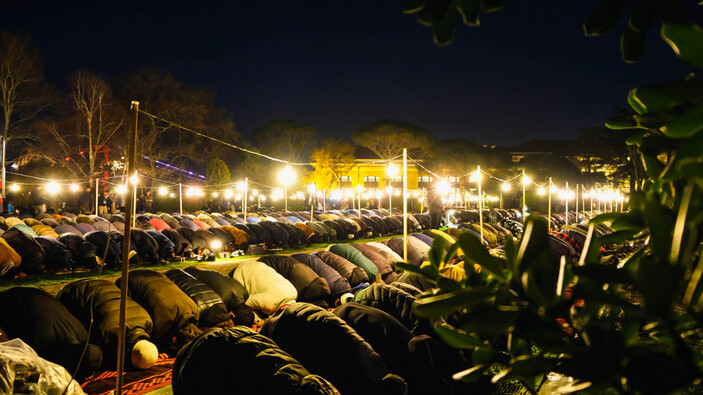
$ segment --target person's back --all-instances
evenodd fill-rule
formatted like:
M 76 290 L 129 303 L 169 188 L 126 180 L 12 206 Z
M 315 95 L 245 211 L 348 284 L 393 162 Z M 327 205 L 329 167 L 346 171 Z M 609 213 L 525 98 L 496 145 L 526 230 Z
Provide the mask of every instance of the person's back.
M 441 217 L 443 213 L 443 204 L 442 199 L 439 193 L 436 189 L 436 187 L 433 187 L 428 190 L 427 201 L 428 199 L 428 208 L 431 221 L 431 227 L 435 229 L 439 229 Z

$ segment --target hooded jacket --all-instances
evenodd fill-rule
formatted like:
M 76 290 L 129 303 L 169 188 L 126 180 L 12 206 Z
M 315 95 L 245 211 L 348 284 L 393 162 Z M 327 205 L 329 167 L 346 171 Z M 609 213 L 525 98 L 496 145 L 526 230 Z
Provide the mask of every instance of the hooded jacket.
M 315 255 L 304 253 L 290 255 L 291 257 L 310 267 L 317 275 L 325 279 L 329 285 L 330 291 L 333 296 L 338 296 L 351 291 L 351 287 L 347 279 L 341 276 L 338 272 L 328 265 Z
M 260 333 L 269 337 L 284 350 L 288 352 L 312 371 L 316 372 L 327 378 L 344 394 L 396 394 L 403 393 L 405 383 L 400 377 L 389 375 L 390 371 L 379 354 L 355 331 L 341 319 L 325 309 L 306 303 L 296 303 L 286 308 L 281 314 L 266 321 L 262 327 Z
M 242 284 L 232 278 L 212 270 L 200 269 L 194 266 L 183 269 L 186 272 L 205 284 L 219 295 L 224 303 L 228 311 L 234 313 L 234 323 L 238 325 L 252 326 L 254 322 L 253 310 L 245 304 L 249 296 L 246 290 Z
M 62 243 L 72 252 L 73 258 L 77 266 L 81 267 L 92 268 L 96 267 L 98 263 L 96 258 L 97 248 L 95 245 L 85 240 L 83 236 L 70 233 L 61 234 L 57 240 Z
M 413 311 L 413 307 L 417 302 L 416 298 L 399 288 L 385 284 L 375 283 L 365 289 L 359 292 L 355 296 L 355 300 L 359 303 L 380 309 L 393 316 L 416 335 L 434 333 L 429 320 L 423 319 L 415 315 Z
M 310 374 L 308 370 L 270 339 L 248 328 L 238 326 L 231 328 L 212 328 L 191 342 L 178 352 L 174 365 L 172 386 L 174 395 L 189 394 L 213 394 L 227 392 L 228 387 L 233 392 L 245 394 L 284 394 L 307 395 L 340 395 L 330 382 L 319 376 Z
M 298 296 L 297 300 L 321 305 L 327 308 L 327 302 L 330 298 L 331 294 L 329 286 L 327 282 L 324 278 L 318 276 L 311 268 L 291 257 L 282 255 L 270 255 L 259 258 L 260 261 L 265 263 L 274 269 L 293 284 L 297 291 Z
M 114 241 L 107 232 L 99 231 L 95 231 L 84 234 L 86 241 L 94 244 L 97 248 L 96 254 L 100 259 L 104 259 L 105 264 L 109 267 L 115 269 L 120 268 L 122 264 L 121 249 L 122 246 Z
M 219 228 L 228 233 L 233 237 L 234 241 L 234 245 L 235 249 L 245 249 L 249 242 L 249 236 L 247 232 L 236 227 L 229 225 L 224 225 Z
M 407 257 L 408 263 L 419 267 L 422 263 L 424 259 L 424 255 L 415 247 L 411 241 L 412 237 L 409 236 L 407 246 Z M 382 243 L 385 245 L 396 253 L 402 256 L 404 247 L 403 238 L 393 238 L 386 240 Z
M 137 269 L 129 272 L 128 283 L 129 295 L 147 311 L 153 320 L 153 330 L 151 334 L 153 339 L 160 342 L 169 342 L 179 329 L 183 328 L 189 324 L 197 324 L 199 316 L 199 311 L 196 303 L 176 285 L 163 274 L 151 270 Z M 116 284 L 118 288 L 121 279 L 117 279 Z
M 230 275 L 235 280 L 244 286 L 249 296 L 245 303 L 256 310 L 260 310 L 267 315 L 271 315 L 281 308 L 283 305 L 295 302 L 298 296 L 296 289 L 293 284 L 265 263 L 257 261 L 248 261 L 238 265 Z
M 184 237 L 177 231 L 173 229 L 164 229 L 160 232 L 163 234 L 174 244 L 174 254 L 178 256 L 185 256 L 190 257 L 193 253 L 192 245 L 188 239 Z
M 62 243 L 55 238 L 48 236 L 40 236 L 35 239 L 42 247 L 46 253 L 45 266 L 47 270 L 64 269 L 68 270 L 72 269 L 75 265 L 71 251 Z
M 76 370 L 76 366 L 85 345 L 88 341 L 88 332 L 81 322 L 72 315 L 56 298 L 44 291 L 36 288 L 16 287 L 0 292 L 0 326 L 10 338 L 20 338 L 34 349 L 41 357 L 63 366 L 71 373 Z M 76 380 L 81 380 L 89 375 L 100 366 L 102 359 L 102 351 L 96 344 L 88 344 L 84 360 L 76 376 Z
M 195 302 L 199 311 L 199 324 L 203 327 L 211 327 L 226 321 L 229 319 L 228 310 L 219 295 L 205 284 L 183 270 L 177 269 L 171 269 L 164 274 L 173 282 Z
M 344 244 L 335 244 L 328 247 L 329 251 L 346 259 L 364 270 L 371 281 L 375 280 L 376 276 L 379 272 L 379 268 L 369 259 L 365 256 L 357 249 L 350 245 Z
M 35 274 L 45 272 L 45 266 L 44 262 L 45 256 L 45 252 L 41 246 L 33 238 L 16 227 L 12 227 L 5 232 L 0 236 L 22 257 L 21 263 L 18 270 L 27 274 Z
M 389 283 L 393 281 L 397 275 L 392 267 L 395 260 L 393 256 L 374 246 L 366 244 L 353 243 L 349 245 L 354 247 L 373 263 L 378 268 L 378 272 L 381 276 L 384 282 Z
M 112 282 L 101 279 L 81 279 L 68 284 L 57 293 L 57 299 L 86 327 L 90 326 L 92 309 L 93 328 L 91 332 L 91 342 L 100 346 L 105 354 L 104 367 L 112 367 L 116 357 L 115 352 L 119 334 L 120 289 Z M 153 327 L 153 323 L 148 313 L 132 299 L 128 298 L 126 313 L 126 335 L 125 339 L 126 349 L 130 350 L 139 340 L 150 340 L 150 333 Z
M 353 263 L 342 257 L 329 251 L 318 251 L 314 254 L 328 265 L 337 271 L 340 275 L 348 280 L 349 284 L 353 287 L 365 282 L 369 282 L 369 278 L 364 269 L 357 266 Z
M 162 258 L 168 260 L 173 259 L 175 255 L 174 253 L 175 247 L 174 243 L 163 233 L 161 231 L 153 230 L 147 230 L 146 233 L 150 236 L 157 242 L 158 246 L 158 255 Z

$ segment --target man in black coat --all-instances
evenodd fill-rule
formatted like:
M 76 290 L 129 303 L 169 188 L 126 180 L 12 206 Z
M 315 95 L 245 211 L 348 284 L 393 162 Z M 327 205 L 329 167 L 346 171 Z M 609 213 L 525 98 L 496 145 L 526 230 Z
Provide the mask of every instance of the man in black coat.
M 16 287 L 0 292 L 0 328 L 11 338 L 20 338 L 35 350 L 39 356 L 65 367 L 70 374 L 76 372 L 75 377 L 79 381 L 90 375 L 100 366 L 102 359 L 102 352 L 99 346 L 88 343 L 88 333 L 84 326 L 55 298 L 41 289 L 22 287 Z M 80 356 L 85 348 L 85 355 L 79 367 Z
M 112 282 L 102 279 L 81 279 L 68 284 L 58 292 L 57 299 L 82 323 L 87 326 L 92 325 L 90 340 L 100 345 L 105 354 L 104 368 L 112 369 L 116 361 L 119 330 L 120 298 L 121 294 L 120 289 Z M 158 351 L 155 345 L 150 342 L 150 333 L 153 327 L 153 323 L 148 313 L 132 299 L 127 299 L 126 310 L 126 321 L 125 346 L 126 354 L 132 356 L 129 360 L 135 368 L 148 369 L 155 363 L 158 357 Z
M 437 189 L 436 183 L 428 190 L 427 199 L 429 212 L 431 224 L 431 228 L 435 229 L 439 229 L 441 222 L 441 218 L 443 214 L 444 208 L 441 195 Z

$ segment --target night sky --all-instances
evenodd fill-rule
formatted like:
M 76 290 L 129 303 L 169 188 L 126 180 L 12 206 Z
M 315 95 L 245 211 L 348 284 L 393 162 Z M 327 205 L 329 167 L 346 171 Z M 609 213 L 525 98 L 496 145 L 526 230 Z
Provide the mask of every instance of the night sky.
M 431 29 L 416 23 L 415 16 L 402 14 L 403 1 L 365 0 L 343 1 L 330 0 L 212 1 L 162 1 L 160 6 L 147 1 L 58 1 L 4 0 L 0 5 L 0 27 L 28 35 L 42 50 L 49 80 L 64 86 L 68 75 L 81 67 L 114 78 L 148 65 L 173 73 L 178 80 L 195 85 L 206 85 L 217 92 L 218 104 L 234 114 L 238 130 L 245 135 L 272 120 L 286 118 L 315 126 L 322 136 L 348 137 L 352 131 L 381 119 L 392 118 L 418 124 L 438 138 L 464 138 L 483 144 L 509 146 L 531 139 L 561 139 L 575 137 L 579 128 L 601 125 L 613 112 L 614 106 L 626 107 L 626 93 L 638 84 L 681 79 L 694 69 L 678 59 L 658 35 L 658 22 L 643 58 L 635 65 L 623 63 L 619 51 L 619 37 L 625 20 L 605 37 L 584 37 L 581 27 L 595 7 L 596 1 L 509 1 L 502 11 L 482 16 L 480 28 L 459 25 L 453 44 L 442 48 L 433 43 Z

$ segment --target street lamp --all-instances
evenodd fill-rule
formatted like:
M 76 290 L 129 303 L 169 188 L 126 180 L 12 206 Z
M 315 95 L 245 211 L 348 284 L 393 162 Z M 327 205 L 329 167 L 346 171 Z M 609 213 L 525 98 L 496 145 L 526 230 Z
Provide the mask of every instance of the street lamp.
M 316 194 L 316 190 L 317 190 L 315 182 L 312 182 L 312 183 L 308 185 L 308 191 L 310 195 L 310 199 L 311 207 L 310 211 L 311 221 L 314 221 L 314 210 Z
M 361 218 L 361 194 L 364 189 L 364 187 L 360 184 L 358 185 L 357 185 L 356 189 L 358 196 L 358 200 L 359 206 L 358 204 L 359 212 L 358 210 L 359 218 Z
M 531 183 L 531 179 L 526 175 L 524 169 L 523 169 L 522 173 L 523 197 L 522 201 L 523 205 L 522 210 L 522 215 L 523 223 L 524 223 L 526 215 L 526 208 L 527 210 L 526 201 L 526 186 Z
M 284 186 L 284 211 L 287 212 L 287 188 L 294 183 L 295 179 L 295 173 L 290 165 L 287 165 L 279 172 L 278 177 L 279 183 Z
M 390 186 L 389 185 L 386 189 L 386 191 L 389 197 L 389 212 L 391 216 L 392 214 L 392 200 L 393 188 Z

